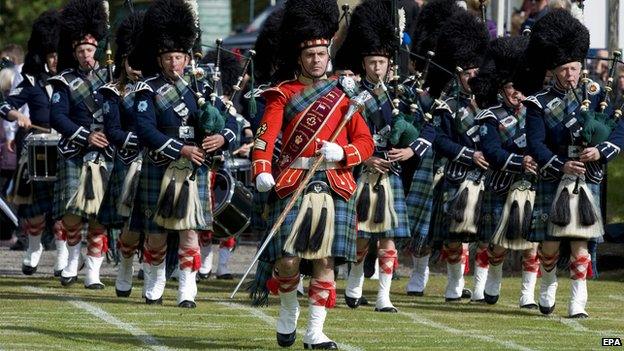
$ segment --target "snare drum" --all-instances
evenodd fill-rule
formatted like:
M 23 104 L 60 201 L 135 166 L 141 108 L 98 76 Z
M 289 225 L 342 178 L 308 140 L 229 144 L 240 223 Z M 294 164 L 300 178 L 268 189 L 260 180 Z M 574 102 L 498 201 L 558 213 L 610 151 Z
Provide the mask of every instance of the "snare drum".
M 236 180 L 228 170 L 219 169 L 216 174 L 213 186 L 214 195 L 213 216 L 214 219 L 213 224 L 214 236 L 217 238 L 223 238 L 240 235 L 249 225 L 252 211 L 252 193 L 240 181 Z
M 27 149 L 28 157 L 28 173 L 31 181 L 57 181 L 57 167 L 58 153 L 57 146 L 61 138 L 60 134 L 47 133 L 45 134 L 31 134 L 26 137 L 24 141 Z
M 252 186 L 251 163 L 250 159 L 242 158 L 230 158 L 225 160 L 224 166 L 234 177 L 236 179 L 241 182 L 247 187 Z

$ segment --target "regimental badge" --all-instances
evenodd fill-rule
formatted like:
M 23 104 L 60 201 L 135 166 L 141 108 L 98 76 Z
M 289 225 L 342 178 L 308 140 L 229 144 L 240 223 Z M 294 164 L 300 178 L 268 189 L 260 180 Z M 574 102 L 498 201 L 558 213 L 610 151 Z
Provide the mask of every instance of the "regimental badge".
M 103 103 L 102 110 L 103 113 L 106 114 L 110 113 L 110 105 L 108 101 L 107 101 Z
M 296 136 L 294 141 L 296 145 L 302 144 L 300 143 L 304 140 L 303 139 L 301 135 L 298 135 Z
M 482 136 L 486 136 L 488 132 L 487 127 L 484 125 L 482 125 L 479 130 L 479 134 Z
M 349 97 L 353 96 L 357 94 L 357 86 L 353 78 L 344 76 L 343 76 L 339 78 L 339 83 L 343 90 Z
M 437 115 L 433 117 L 433 123 L 434 127 L 440 127 L 441 123 L 441 117 Z
M 52 95 L 51 101 L 53 105 L 54 104 L 55 104 L 59 102 L 60 100 L 60 93 L 56 92 Z
M 147 109 L 148 105 L 146 100 L 141 100 L 137 105 L 137 111 L 140 112 L 145 112 Z

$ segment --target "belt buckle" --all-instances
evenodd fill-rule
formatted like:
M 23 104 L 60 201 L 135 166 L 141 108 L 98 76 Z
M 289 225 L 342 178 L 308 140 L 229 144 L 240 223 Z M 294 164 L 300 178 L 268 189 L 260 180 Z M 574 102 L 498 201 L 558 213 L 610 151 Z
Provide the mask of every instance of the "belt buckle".
M 180 126 L 178 130 L 178 137 L 182 139 L 193 139 L 194 137 L 194 127 L 190 126 Z

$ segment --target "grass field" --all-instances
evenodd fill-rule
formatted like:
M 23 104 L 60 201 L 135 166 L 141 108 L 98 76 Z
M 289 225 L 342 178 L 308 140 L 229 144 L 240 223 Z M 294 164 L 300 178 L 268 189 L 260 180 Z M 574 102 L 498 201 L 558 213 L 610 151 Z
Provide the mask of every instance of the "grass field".
M 0 350 L 161 350 L 184 349 L 188 350 L 211 349 L 276 349 L 274 326 L 278 301 L 272 297 L 270 307 L 250 308 L 245 294 L 240 293 L 235 301 L 227 299 L 235 283 L 213 280 L 200 283 L 197 309 L 185 310 L 175 307 L 176 283 L 168 283 L 163 306 L 148 306 L 142 303 L 140 286 L 135 287 L 131 298 L 125 299 L 115 298 L 111 280 L 104 280 L 108 287 L 103 291 L 88 291 L 79 283 L 69 288 L 62 288 L 56 279 L 44 278 L 2 277 L 0 281 Z M 445 282 L 443 275 L 436 275 L 431 278 L 425 297 L 411 297 L 403 294 L 407 278 L 393 282 L 393 301 L 400 314 L 384 314 L 373 312 L 370 306 L 352 310 L 345 306 L 342 296 L 345 281 L 339 281 L 338 304 L 329 314 L 324 331 L 346 350 L 406 350 L 410 349 L 467 350 L 511 349 L 522 350 L 578 350 L 601 349 L 601 337 L 624 337 L 624 285 L 619 278 L 589 282 L 590 299 L 588 311 L 592 318 L 585 320 L 566 319 L 569 290 L 569 278 L 560 279 L 558 304 L 553 316 L 545 317 L 536 312 L 517 308 L 517 295 L 520 283 L 519 278 L 505 278 L 500 302 L 494 306 L 470 303 L 446 304 L 441 297 Z M 293 349 L 302 349 L 301 339 L 307 317 L 307 298 L 301 298 L 302 311 L 298 329 L 300 333 Z M 366 281 L 365 294 L 374 301 L 376 281 Z

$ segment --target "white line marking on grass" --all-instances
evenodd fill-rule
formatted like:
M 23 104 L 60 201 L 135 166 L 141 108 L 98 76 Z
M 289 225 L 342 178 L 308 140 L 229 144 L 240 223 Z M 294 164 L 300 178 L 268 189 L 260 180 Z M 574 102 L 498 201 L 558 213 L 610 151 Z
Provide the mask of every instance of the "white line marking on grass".
M 498 344 L 508 349 L 512 349 L 526 351 L 533 351 L 533 349 L 517 344 L 511 341 L 506 341 L 479 334 L 475 334 L 474 331 L 465 332 L 461 330 L 453 328 L 444 324 L 436 322 L 421 316 L 415 313 L 399 312 L 399 314 L 406 316 L 412 319 L 413 322 L 429 327 L 441 330 L 453 334 L 459 335 L 463 337 L 469 337 L 492 343 Z
M 579 322 L 572 319 L 566 318 L 559 318 L 560 322 L 565 325 L 570 327 L 575 331 L 582 332 L 586 332 L 590 330 L 579 323 Z
M 616 295 L 609 295 L 609 298 L 615 300 L 624 302 L 624 296 Z
M 122 321 L 118 319 L 104 310 L 96 306 L 76 298 L 70 297 L 64 297 L 65 300 L 76 307 L 83 310 L 123 331 L 129 332 L 129 333 L 142 342 L 147 345 L 153 350 L 158 351 L 168 351 L 170 349 L 163 345 L 151 335 L 139 328 L 131 324 Z M 37 294 L 48 294 L 51 293 L 39 288 L 31 286 L 23 286 L 24 289 Z
M 261 320 L 267 324 L 273 327 L 276 325 L 276 319 L 263 312 L 258 308 L 251 307 L 242 305 L 242 304 L 230 302 L 216 302 L 219 304 L 228 307 L 232 307 L 249 312 L 252 315 Z M 338 342 L 336 342 L 339 348 L 344 350 L 351 351 L 363 351 L 364 349 L 347 344 Z M 303 330 L 297 328 L 297 334 L 303 336 L 304 334 Z

